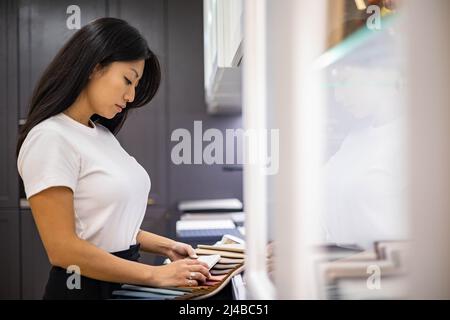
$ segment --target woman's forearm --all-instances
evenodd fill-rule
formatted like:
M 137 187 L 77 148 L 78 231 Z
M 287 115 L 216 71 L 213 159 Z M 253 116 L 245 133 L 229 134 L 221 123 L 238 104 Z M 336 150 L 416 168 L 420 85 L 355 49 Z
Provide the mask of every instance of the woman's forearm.
M 157 254 L 167 256 L 168 251 L 172 249 L 175 243 L 175 241 L 168 238 L 164 237 L 142 230 L 139 230 L 137 237 L 137 243 L 139 243 L 141 247 L 141 250 L 148 252 Z
M 66 269 L 72 265 L 79 267 L 81 275 L 91 278 L 110 282 L 149 285 L 154 282 L 155 274 L 155 267 L 148 265 L 120 258 L 97 247 L 84 240 L 77 238 L 65 241 L 62 245 L 57 256 L 57 261 L 52 261 L 52 264 Z

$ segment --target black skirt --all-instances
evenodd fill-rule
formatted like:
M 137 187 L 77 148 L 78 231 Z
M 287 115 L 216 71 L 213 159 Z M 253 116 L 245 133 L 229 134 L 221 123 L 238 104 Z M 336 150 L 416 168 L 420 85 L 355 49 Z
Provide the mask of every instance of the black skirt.
M 69 277 L 73 276 L 73 273 L 67 273 L 65 269 L 53 266 L 50 271 L 48 280 L 43 298 L 45 300 L 100 300 L 112 298 L 112 291 L 120 289 L 122 284 L 97 280 L 80 275 L 80 288 L 69 289 L 67 283 Z M 140 244 L 132 245 L 128 250 L 112 253 L 112 254 L 121 258 L 137 262 L 140 256 L 139 253 Z

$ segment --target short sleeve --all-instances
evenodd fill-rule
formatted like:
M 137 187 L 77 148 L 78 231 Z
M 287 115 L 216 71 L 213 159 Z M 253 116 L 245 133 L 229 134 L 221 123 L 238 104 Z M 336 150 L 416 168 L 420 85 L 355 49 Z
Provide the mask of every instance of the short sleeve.
M 27 199 L 36 194 L 48 188 L 58 186 L 67 186 L 75 192 L 80 170 L 80 155 L 74 148 L 61 134 L 54 130 L 42 129 L 30 131 L 21 147 L 18 157 L 17 164 L 19 173 L 23 181 L 25 192 Z

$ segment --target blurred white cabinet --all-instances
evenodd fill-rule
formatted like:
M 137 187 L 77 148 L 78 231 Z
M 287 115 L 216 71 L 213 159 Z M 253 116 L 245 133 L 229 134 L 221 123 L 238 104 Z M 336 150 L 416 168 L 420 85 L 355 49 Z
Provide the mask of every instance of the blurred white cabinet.
M 243 0 L 204 0 L 204 48 L 205 70 L 205 97 L 208 108 L 208 112 L 215 114 L 240 112 L 241 108 L 241 70 L 240 66 L 242 58 L 243 22 Z

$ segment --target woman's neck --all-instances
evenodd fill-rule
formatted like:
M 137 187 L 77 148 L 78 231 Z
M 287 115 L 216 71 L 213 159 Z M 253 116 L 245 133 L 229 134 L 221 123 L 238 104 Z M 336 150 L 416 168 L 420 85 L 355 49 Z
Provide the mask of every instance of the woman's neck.
M 91 116 L 94 114 L 89 108 L 87 103 L 83 101 L 81 94 L 80 97 L 69 107 L 65 110 L 64 111 L 65 114 L 70 117 L 76 121 L 81 123 L 82 124 L 92 128 L 90 121 Z

